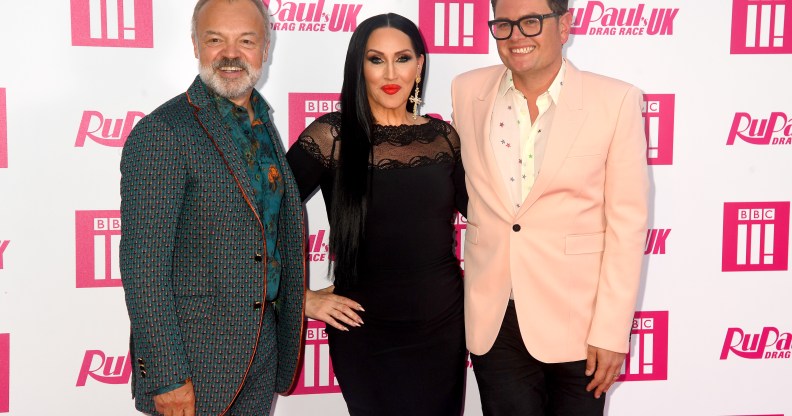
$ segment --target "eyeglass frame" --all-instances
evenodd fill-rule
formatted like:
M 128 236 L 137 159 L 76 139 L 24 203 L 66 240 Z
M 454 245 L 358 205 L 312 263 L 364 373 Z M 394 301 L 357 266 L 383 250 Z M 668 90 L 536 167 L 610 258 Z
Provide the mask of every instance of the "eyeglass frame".
M 543 30 L 543 23 L 546 18 L 559 17 L 562 15 L 556 12 L 546 13 L 548 14 L 536 15 L 528 15 L 520 17 L 518 20 L 502 19 L 494 19 L 488 21 L 489 31 L 495 40 L 505 40 L 510 38 L 513 34 L 514 27 L 517 26 L 521 34 L 526 37 L 534 37 L 540 35 Z M 538 19 L 540 24 L 539 30 L 536 34 L 528 35 L 524 32 L 520 24 L 524 19 Z M 493 32 L 493 25 L 497 23 L 510 23 L 510 31 L 507 37 L 498 38 Z

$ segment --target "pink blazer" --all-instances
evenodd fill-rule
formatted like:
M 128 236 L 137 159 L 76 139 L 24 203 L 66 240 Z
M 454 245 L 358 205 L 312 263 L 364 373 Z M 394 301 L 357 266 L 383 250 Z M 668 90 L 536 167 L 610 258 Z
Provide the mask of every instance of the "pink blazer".
M 646 142 L 641 111 L 642 94 L 638 89 L 624 82 L 577 70 L 569 61 L 542 166 L 529 195 L 515 213 L 494 156 L 489 136 L 491 116 L 499 83 L 506 69 L 502 64 L 461 74 L 452 81 L 453 120 L 461 139 L 469 201 L 464 255 L 465 263 L 465 314 L 467 346 L 471 353 L 481 355 L 490 350 L 497 336 L 512 289 L 522 338 L 529 352 L 542 362 L 566 362 L 586 359 L 587 344 L 613 351 L 626 352 L 640 279 L 647 221 L 649 183 L 646 162 Z

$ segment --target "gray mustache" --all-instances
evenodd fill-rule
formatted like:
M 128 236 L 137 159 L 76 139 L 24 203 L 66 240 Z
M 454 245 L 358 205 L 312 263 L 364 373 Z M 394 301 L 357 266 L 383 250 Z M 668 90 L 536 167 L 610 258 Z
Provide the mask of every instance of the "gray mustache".
M 250 73 L 247 63 L 242 60 L 238 58 L 223 58 L 217 61 L 212 64 L 212 68 L 216 70 L 223 67 L 238 67 L 243 68 L 246 72 Z

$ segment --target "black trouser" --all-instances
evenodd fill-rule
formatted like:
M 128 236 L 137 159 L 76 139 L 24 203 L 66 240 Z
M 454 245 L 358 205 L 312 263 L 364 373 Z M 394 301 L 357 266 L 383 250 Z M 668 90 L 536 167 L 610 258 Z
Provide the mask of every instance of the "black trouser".
M 521 337 L 513 300 L 510 299 L 501 328 L 492 349 L 482 356 L 470 354 L 480 394 L 484 416 L 600 416 L 604 413 L 605 393 L 598 399 L 594 399 L 594 392 L 587 392 L 585 388 L 592 378 L 585 375 L 585 360 L 572 362 L 547 364 L 537 360 L 528 352 Z

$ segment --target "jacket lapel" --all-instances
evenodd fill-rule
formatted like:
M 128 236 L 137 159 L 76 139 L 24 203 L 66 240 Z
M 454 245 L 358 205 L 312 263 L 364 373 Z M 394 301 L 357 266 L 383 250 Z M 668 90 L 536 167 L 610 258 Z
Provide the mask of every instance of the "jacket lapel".
M 242 158 L 238 149 L 230 135 L 224 122 L 211 97 L 198 76 L 187 91 L 188 100 L 194 111 L 194 115 L 219 153 L 234 179 L 238 188 L 258 221 L 261 222 L 254 200 L 252 185 Z
M 567 68 L 563 86 L 559 98 L 559 102 L 551 126 L 551 130 L 542 164 L 533 187 L 518 211 L 517 216 L 523 215 L 547 189 L 549 185 L 562 166 L 572 145 L 578 137 L 582 125 L 587 113 L 583 108 L 581 73 L 567 60 Z
M 473 104 L 473 114 L 478 116 L 474 118 L 474 126 L 479 150 L 478 154 L 480 158 L 479 163 L 487 169 L 487 177 L 493 178 L 491 186 L 495 191 L 498 200 L 500 200 L 507 216 L 511 217 L 513 213 L 511 198 L 505 183 L 502 179 L 503 176 L 497 162 L 490 138 L 492 113 L 494 108 L 499 84 L 507 68 L 503 66 L 502 71 L 498 71 L 497 76 L 484 80 Z

